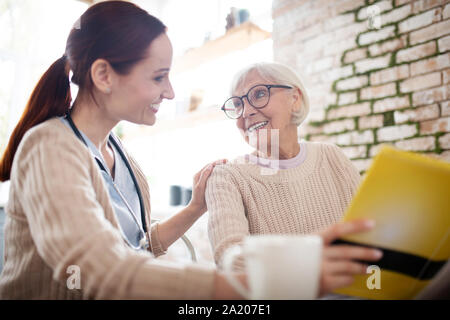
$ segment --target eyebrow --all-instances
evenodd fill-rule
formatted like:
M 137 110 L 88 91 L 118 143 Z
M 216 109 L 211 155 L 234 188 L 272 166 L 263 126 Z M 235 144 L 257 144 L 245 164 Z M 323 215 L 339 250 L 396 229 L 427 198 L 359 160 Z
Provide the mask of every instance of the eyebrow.
M 163 72 L 164 71 L 169 72 L 170 70 L 170 68 L 162 68 L 154 71 L 155 73 L 158 72 Z

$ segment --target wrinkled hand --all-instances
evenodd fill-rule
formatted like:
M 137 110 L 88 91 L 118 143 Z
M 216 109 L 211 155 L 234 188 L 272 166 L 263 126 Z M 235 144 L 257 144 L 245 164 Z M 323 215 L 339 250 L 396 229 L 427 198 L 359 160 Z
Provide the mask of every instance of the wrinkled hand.
M 369 231 L 374 228 L 374 223 L 368 220 L 355 220 L 355 221 L 336 224 L 330 227 L 319 234 L 323 240 L 324 247 L 323 251 L 322 268 L 320 279 L 320 289 L 319 296 L 323 295 L 341 287 L 345 287 L 351 285 L 354 280 L 354 275 L 361 274 L 365 274 L 368 266 L 355 260 L 378 261 L 382 255 L 381 251 L 360 246 L 344 245 L 330 245 L 331 242 L 345 235 Z
M 188 206 L 192 210 L 200 215 L 201 215 L 207 211 L 205 196 L 206 183 L 215 166 L 219 164 L 224 164 L 229 161 L 226 159 L 222 159 L 211 163 L 202 168 L 199 172 L 196 173 L 193 179 L 193 183 L 192 198 Z

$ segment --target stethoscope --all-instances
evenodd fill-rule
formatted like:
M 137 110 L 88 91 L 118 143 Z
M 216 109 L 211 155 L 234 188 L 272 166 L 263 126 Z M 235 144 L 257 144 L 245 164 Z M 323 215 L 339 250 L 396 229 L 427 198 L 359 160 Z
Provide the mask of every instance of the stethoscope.
M 123 160 L 127 167 L 136 189 L 140 204 L 141 214 L 142 228 L 139 223 L 135 214 L 131 207 L 128 203 L 125 198 L 116 185 L 111 177 L 112 182 L 115 189 L 127 207 L 130 211 L 133 219 L 141 231 L 143 236 L 139 243 L 139 247 L 137 247 L 130 242 L 121 229 L 123 237 L 129 245 L 133 248 L 137 250 L 147 249 L 149 246 L 149 240 L 147 236 L 147 227 L 145 221 L 145 209 L 142 194 L 136 178 L 130 164 L 121 147 L 116 137 L 111 133 L 109 136 L 109 140 L 114 146 Z M 70 126 L 78 138 L 88 147 L 88 145 L 78 129 L 75 125 L 71 117 L 70 112 L 68 112 L 65 116 Z M 104 166 L 102 162 L 98 157 L 94 156 L 95 159 L 100 169 L 110 175 Z

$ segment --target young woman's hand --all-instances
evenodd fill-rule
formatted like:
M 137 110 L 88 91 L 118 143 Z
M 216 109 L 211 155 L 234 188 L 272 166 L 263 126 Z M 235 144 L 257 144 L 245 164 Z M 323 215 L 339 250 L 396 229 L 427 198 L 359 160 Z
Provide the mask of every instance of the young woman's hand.
M 371 230 L 374 226 L 373 221 L 367 220 L 354 220 L 356 221 L 335 224 L 319 234 L 323 239 L 324 246 L 323 253 L 322 267 L 320 279 L 320 289 L 319 296 L 323 295 L 332 291 L 337 288 L 349 286 L 354 281 L 354 275 L 361 274 L 365 274 L 368 266 L 356 260 L 370 261 L 377 261 L 383 256 L 381 251 L 360 246 L 344 245 L 330 245 L 331 242 L 345 235 L 364 232 Z
M 199 172 L 194 175 L 193 183 L 192 198 L 188 206 L 192 210 L 200 215 L 206 212 L 207 210 L 205 198 L 205 192 L 207 179 L 208 179 L 215 166 L 214 165 L 227 163 L 228 160 L 222 159 L 211 163 L 202 168 Z

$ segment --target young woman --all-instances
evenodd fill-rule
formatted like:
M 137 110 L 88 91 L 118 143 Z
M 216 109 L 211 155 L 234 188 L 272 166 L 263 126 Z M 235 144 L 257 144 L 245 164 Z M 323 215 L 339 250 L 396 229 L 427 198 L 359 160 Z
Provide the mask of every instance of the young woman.
M 161 21 L 129 2 L 107 1 L 91 6 L 70 33 L 64 54 L 45 72 L 33 92 L 22 117 L 12 135 L 0 165 L 1 181 L 11 180 L 10 195 L 6 210 L 5 239 L 5 263 L 0 279 L 0 299 L 182 299 L 241 298 L 216 270 L 193 264 L 180 266 L 155 259 L 186 231 L 207 209 L 204 196 L 206 181 L 216 163 L 209 164 L 194 176 L 193 198 L 184 210 L 160 223 L 150 225 L 150 195 L 145 176 L 111 131 L 119 121 L 124 120 L 139 124 L 154 125 L 161 100 L 174 98 L 174 94 L 168 77 L 172 58 L 172 47 Z M 323 237 L 335 238 L 345 233 L 358 232 L 370 229 L 363 222 L 351 224 L 338 225 L 328 231 Z M 73 74 L 70 80 L 79 86 L 79 94 L 71 107 L 69 69 Z M 357 258 L 370 257 L 370 250 L 357 253 Z M 245 284 L 245 275 L 239 276 Z

